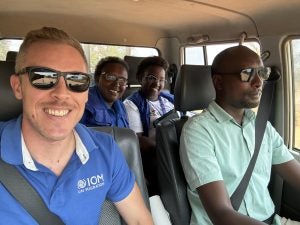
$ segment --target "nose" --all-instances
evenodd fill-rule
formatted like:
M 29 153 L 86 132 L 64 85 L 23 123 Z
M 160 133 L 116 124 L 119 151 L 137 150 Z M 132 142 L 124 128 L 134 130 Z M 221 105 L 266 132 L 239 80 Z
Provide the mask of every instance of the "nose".
M 63 77 L 59 77 L 58 80 L 58 82 L 52 90 L 51 93 L 52 97 L 56 99 L 62 99 L 60 100 L 66 99 L 70 97 L 70 92 L 67 87 L 66 84 L 66 83 Z
M 263 79 L 257 74 L 259 73 L 256 73 L 251 81 L 251 85 L 255 86 L 259 88 L 263 85 Z
M 117 79 L 114 83 L 115 86 L 117 87 L 121 86 L 120 83 L 119 79 L 118 81 Z

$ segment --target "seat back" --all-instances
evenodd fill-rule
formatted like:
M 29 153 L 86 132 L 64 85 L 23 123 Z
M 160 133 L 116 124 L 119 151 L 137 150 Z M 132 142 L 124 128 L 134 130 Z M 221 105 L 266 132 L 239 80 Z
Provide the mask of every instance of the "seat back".
M 129 67 L 128 78 L 128 85 L 126 90 L 122 98 L 123 99 L 125 99 L 140 88 L 141 85 L 140 84 L 136 77 L 136 74 L 138 66 L 140 63 L 144 58 L 145 57 L 128 56 L 124 56 L 124 60 L 128 63 Z
M 0 109 L 1 107 L 0 114 L 0 121 L 6 121 L 13 118 L 18 116 L 22 111 L 22 102 L 16 99 L 10 85 L 10 75 L 14 73 L 14 69 L 15 63 L 13 62 L 4 61 L 0 61 Z
M 136 178 L 136 181 L 141 191 L 144 200 L 149 210 L 150 208 L 148 194 L 144 178 L 143 170 L 140 153 L 138 140 L 136 135 L 134 131 L 126 128 L 110 127 L 93 127 L 93 129 L 111 134 L 121 149 L 126 159 L 129 166 L 134 173 Z M 102 209 L 102 213 L 99 225 L 113 225 L 126 224 L 121 218 L 118 213 L 114 205 L 110 201 L 106 200 L 104 204 Z
M 135 173 L 136 181 L 141 191 L 144 200 L 149 210 L 150 208 L 148 194 L 144 178 L 139 147 L 139 143 L 136 135 L 134 131 L 125 128 L 109 127 L 97 127 L 92 129 L 94 129 L 111 134 L 114 138 L 117 143 L 124 154 L 130 169 Z M 14 96 L 13 92 L 10 86 L 10 75 L 14 73 L 14 62 L 6 62 L 0 61 L 0 108 L 1 106 L 0 115 L 0 121 L 6 121 L 16 117 L 22 113 L 22 105 L 21 101 L 16 100 Z M 125 223 L 121 218 L 113 204 L 109 201 L 105 201 L 102 211 L 101 219 L 99 224 L 104 225 L 120 225 Z
M 179 155 L 180 137 L 182 128 L 188 117 L 184 115 L 178 119 L 174 119 L 158 124 L 156 131 L 157 154 L 158 166 L 158 178 L 161 194 L 161 198 L 167 211 L 168 211 L 173 225 L 188 225 L 190 222 L 190 214 L 191 216 L 190 206 L 187 197 L 187 185 L 181 164 Z M 210 66 L 182 65 L 181 69 L 176 81 L 174 93 L 175 93 L 175 109 L 184 113 L 188 111 L 198 110 L 206 108 L 211 101 L 215 98 L 215 91 L 212 83 Z
M 6 61 L 15 62 L 16 60 L 16 59 L 18 52 L 16 51 L 8 51 L 6 55 Z

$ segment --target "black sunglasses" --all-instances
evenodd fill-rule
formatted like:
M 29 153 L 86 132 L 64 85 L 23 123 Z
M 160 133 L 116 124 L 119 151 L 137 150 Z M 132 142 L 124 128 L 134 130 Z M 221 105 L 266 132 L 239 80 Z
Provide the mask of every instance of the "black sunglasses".
M 105 76 L 104 77 L 107 81 L 112 82 L 116 82 L 121 86 L 125 86 L 127 85 L 127 81 L 128 81 L 126 78 L 117 76 L 117 75 L 105 72 L 103 72 L 100 74 Z
M 252 81 L 256 74 L 263 80 L 267 80 L 269 77 L 271 72 L 271 68 L 269 67 L 259 67 L 255 68 L 248 68 L 244 69 L 237 73 L 218 73 L 218 72 L 215 74 L 226 75 L 235 74 L 239 74 L 242 82 L 248 82 Z
M 55 70 L 50 68 L 44 67 L 25 67 L 17 73 L 18 75 L 28 73 L 29 76 L 29 80 L 32 86 L 38 89 L 45 90 L 51 89 L 52 88 L 56 86 L 59 80 L 59 77 L 63 76 L 67 87 L 70 91 L 77 92 L 82 92 L 86 91 L 89 87 L 90 81 L 90 75 L 86 73 L 78 72 L 63 72 Z

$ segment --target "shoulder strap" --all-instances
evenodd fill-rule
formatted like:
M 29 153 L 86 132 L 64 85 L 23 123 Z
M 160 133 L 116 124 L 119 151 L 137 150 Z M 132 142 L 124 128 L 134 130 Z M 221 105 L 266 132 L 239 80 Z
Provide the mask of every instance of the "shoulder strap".
M 58 216 L 49 211 L 49 210 L 37 192 L 19 172 L 15 167 L 7 163 L 0 159 L 0 181 L 6 189 L 10 192 L 12 196 L 14 196 L 27 211 L 39 224 L 46 225 L 63 225 L 63 223 Z
M 232 195 L 230 199 L 233 207 L 237 212 L 239 208 L 247 188 L 256 162 L 261 144 L 265 130 L 268 119 L 270 114 L 273 97 L 275 86 L 276 81 L 280 78 L 280 74 L 275 74 L 273 79 L 265 81 L 264 84 L 263 92 L 257 114 L 255 124 L 255 147 L 254 152 L 247 169 L 240 183 Z

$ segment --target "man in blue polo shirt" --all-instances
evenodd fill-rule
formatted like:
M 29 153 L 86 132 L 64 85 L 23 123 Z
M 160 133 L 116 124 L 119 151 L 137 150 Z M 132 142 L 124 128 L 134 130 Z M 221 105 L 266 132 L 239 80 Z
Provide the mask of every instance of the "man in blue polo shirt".
M 122 154 L 112 137 L 89 129 L 78 123 L 83 113 L 88 94 L 89 82 L 89 76 L 87 72 L 87 63 L 82 49 L 79 42 L 60 29 L 45 27 L 41 29 L 29 32 L 20 48 L 16 63 L 16 74 L 11 76 L 11 84 L 17 99 L 23 99 L 23 113 L 19 118 L 0 124 L 0 144 L 1 157 L 3 161 L 14 166 L 37 191 L 50 211 L 59 216 L 64 223 L 70 225 L 97 224 L 101 214 L 100 210 L 105 198 L 110 199 L 116 206 L 121 215 L 128 224 L 153 224 L 151 216 L 144 203 L 132 172 L 130 171 Z M 33 225 L 38 224 L 31 216 L 0 183 L 0 224 L 24 224 Z

